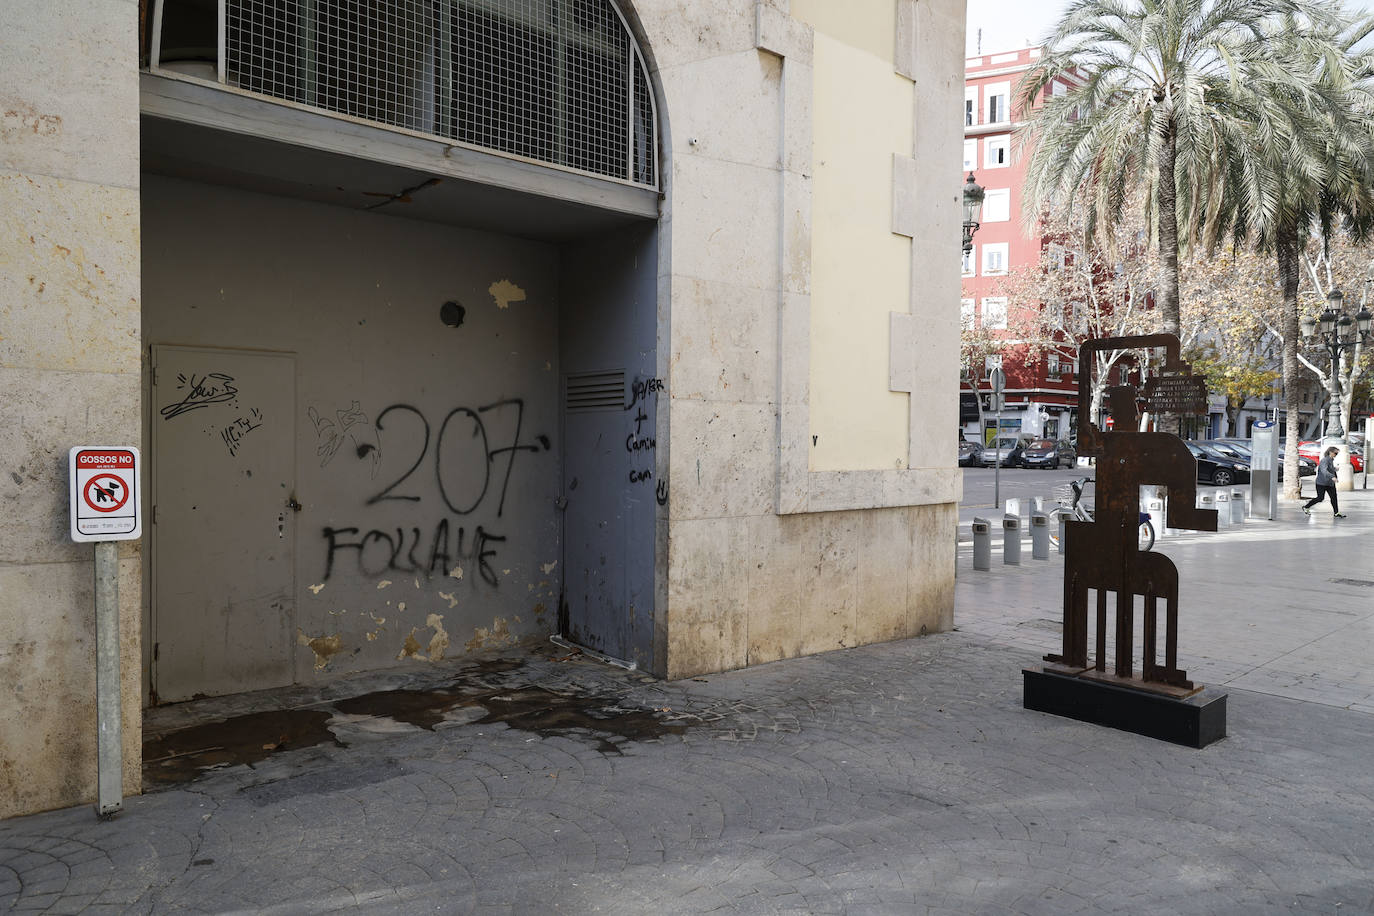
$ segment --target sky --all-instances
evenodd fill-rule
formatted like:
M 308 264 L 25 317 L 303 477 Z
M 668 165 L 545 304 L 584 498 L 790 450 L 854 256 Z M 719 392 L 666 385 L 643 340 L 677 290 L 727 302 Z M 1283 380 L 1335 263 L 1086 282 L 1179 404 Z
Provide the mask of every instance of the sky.
M 1059 18 L 1069 0 L 967 0 L 967 56 L 1010 51 L 1036 44 Z M 1374 12 L 1374 0 L 1346 0 L 1347 9 Z M 982 41 L 981 50 L 978 46 L 980 28 Z

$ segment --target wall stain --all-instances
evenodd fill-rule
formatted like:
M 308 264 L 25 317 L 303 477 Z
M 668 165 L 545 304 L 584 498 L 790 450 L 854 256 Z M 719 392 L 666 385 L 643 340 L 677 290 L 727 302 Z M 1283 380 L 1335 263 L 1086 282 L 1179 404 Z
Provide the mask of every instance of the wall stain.
M 339 634 L 311 637 L 298 627 L 297 645 L 309 646 L 315 656 L 314 668 L 318 671 L 324 669 L 342 648 L 342 638 Z
M 512 635 L 509 628 L 509 622 L 504 618 L 496 618 L 490 628 L 477 627 L 473 637 L 465 644 L 465 648 L 470 651 L 508 647 L 515 644 L 516 640 Z
M 498 309 L 507 309 L 512 302 L 523 302 L 526 298 L 526 292 L 506 278 L 493 283 L 487 291 L 492 297 Z

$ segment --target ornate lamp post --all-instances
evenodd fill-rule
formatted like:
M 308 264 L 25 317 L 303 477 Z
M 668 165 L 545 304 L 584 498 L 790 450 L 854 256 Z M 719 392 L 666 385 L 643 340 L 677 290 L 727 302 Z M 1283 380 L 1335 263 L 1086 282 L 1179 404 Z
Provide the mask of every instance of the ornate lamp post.
M 1326 434 L 1330 438 L 1344 439 L 1346 434 L 1341 419 L 1341 396 L 1339 368 L 1341 352 L 1369 342 L 1372 313 L 1364 306 L 1353 318 L 1343 310 L 1343 292 L 1334 288 L 1326 297 L 1326 308 L 1317 319 L 1306 317 L 1299 324 L 1304 343 L 1316 349 L 1324 349 L 1330 358 L 1330 405 Z
M 970 172 L 963 187 L 962 199 L 963 205 L 963 252 L 967 253 L 972 250 L 972 237 L 980 227 L 981 211 L 985 195 L 985 190 L 975 182 L 974 173 Z

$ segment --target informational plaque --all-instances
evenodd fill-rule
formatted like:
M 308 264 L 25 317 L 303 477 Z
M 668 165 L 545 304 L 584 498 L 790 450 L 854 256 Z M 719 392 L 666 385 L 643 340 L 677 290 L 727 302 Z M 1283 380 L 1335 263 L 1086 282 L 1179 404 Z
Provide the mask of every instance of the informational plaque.
M 1147 381 L 1144 392 L 1147 409 L 1152 414 L 1165 414 L 1188 415 L 1206 413 L 1208 404 L 1208 395 L 1205 375 L 1174 375 L 1152 378 Z

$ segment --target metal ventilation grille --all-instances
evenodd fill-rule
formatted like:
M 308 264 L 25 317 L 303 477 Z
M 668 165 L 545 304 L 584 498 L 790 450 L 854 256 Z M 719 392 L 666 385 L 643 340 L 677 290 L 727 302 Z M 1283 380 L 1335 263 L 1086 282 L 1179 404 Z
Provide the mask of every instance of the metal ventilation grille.
M 224 80 L 239 88 L 337 113 L 639 185 L 656 187 L 656 113 L 643 59 L 612 0 L 225 0 Z
M 625 375 L 624 370 L 568 375 L 566 386 L 566 410 L 571 413 L 605 410 L 625 410 Z

